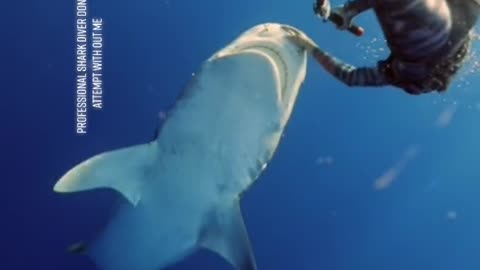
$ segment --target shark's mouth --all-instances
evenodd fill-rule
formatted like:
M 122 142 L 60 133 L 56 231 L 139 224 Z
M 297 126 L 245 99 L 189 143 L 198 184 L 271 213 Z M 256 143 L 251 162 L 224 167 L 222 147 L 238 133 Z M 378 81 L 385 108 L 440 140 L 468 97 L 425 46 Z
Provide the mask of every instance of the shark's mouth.
M 252 52 L 258 54 L 260 54 L 264 56 L 274 63 L 271 67 L 274 69 L 275 79 L 279 84 L 280 93 L 280 97 L 282 100 L 286 92 L 289 77 L 288 68 L 286 62 L 279 51 L 274 48 L 275 47 L 264 45 L 256 45 L 252 46 L 248 46 L 243 48 L 238 52 Z

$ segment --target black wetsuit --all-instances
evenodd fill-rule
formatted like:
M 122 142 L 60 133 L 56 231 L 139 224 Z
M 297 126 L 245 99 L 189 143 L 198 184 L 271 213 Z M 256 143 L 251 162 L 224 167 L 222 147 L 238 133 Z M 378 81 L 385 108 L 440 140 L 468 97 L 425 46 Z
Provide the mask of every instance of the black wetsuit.
M 374 86 L 393 85 L 403 89 L 410 94 L 417 94 L 434 91 L 443 91 L 447 89 L 452 78 L 462 65 L 468 53 L 471 31 L 480 13 L 480 5 L 474 0 L 353 0 L 346 3 L 343 11 L 356 15 L 369 9 L 373 9 L 383 30 L 391 54 L 389 58 L 379 62 L 376 67 L 355 67 L 340 60 L 319 49 L 313 51 L 314 58 L 332 74 L 341 81 L 350 86 Z

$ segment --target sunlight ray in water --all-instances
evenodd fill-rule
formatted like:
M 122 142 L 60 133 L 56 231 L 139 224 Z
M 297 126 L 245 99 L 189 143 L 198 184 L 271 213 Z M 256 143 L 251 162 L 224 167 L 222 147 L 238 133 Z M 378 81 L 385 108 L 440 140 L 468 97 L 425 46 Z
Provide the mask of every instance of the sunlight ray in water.
M 374 181 L 373 186 L 374 190 L 383 190 L 389 188 L 393 183 L 399 176 L 403 170 L 405 170 L 408 163 L 414 159 L 417 155 L 419 150 L 419 146 L 415 145 L 410 145 L 406 150 L 402 156 L 393 166 L 388 169 L 379 177 Z

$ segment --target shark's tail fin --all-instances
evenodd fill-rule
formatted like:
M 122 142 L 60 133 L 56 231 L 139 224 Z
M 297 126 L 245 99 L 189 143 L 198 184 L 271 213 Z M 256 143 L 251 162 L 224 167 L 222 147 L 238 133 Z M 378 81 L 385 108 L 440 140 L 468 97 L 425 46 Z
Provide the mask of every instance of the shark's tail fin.
M 152 143 L 139 145 L 103 153 L 86 160 L 76 166 L 66 173 L 54 186 L 54 191 L 64 193 L 81 191 L 99 188 L 111 188 L 118 191 L 135 206 L 141 199 L 140 190 L 143 176 L 150 166 L 155 160 L 155 151 L 153 151 L 155 143 Z

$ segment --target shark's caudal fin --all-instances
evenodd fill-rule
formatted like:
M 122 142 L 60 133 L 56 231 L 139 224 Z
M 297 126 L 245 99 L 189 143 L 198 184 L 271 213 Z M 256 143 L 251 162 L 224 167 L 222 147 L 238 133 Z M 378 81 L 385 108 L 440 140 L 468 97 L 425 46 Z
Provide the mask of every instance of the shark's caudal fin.
M 118 191 L 134 205 L 135 205 L 141 200 L 140 187 L 143 178 L 151 163 L 155 160 L 153 156 L 155 152 L 152 148 L 154 148 L 153 143 L 150 143 L 121 149 L 97 155 L 79 164 L 66 173 L 54 186 L 54 190 L 61 193 L 81 191 L 99 188 L 111 188 Z
M 256 270 L 257 268 L 254 256 L 242 216 L 238 200 L 234 200 L 233 202 L 228 204 L 217 211 L 216 215 L 213 215 L 212 219 L 206 227 L 204 232 L 200 237 L 200 245 L 205 248 L 217 253 L 230 263 L 238 270 Z

